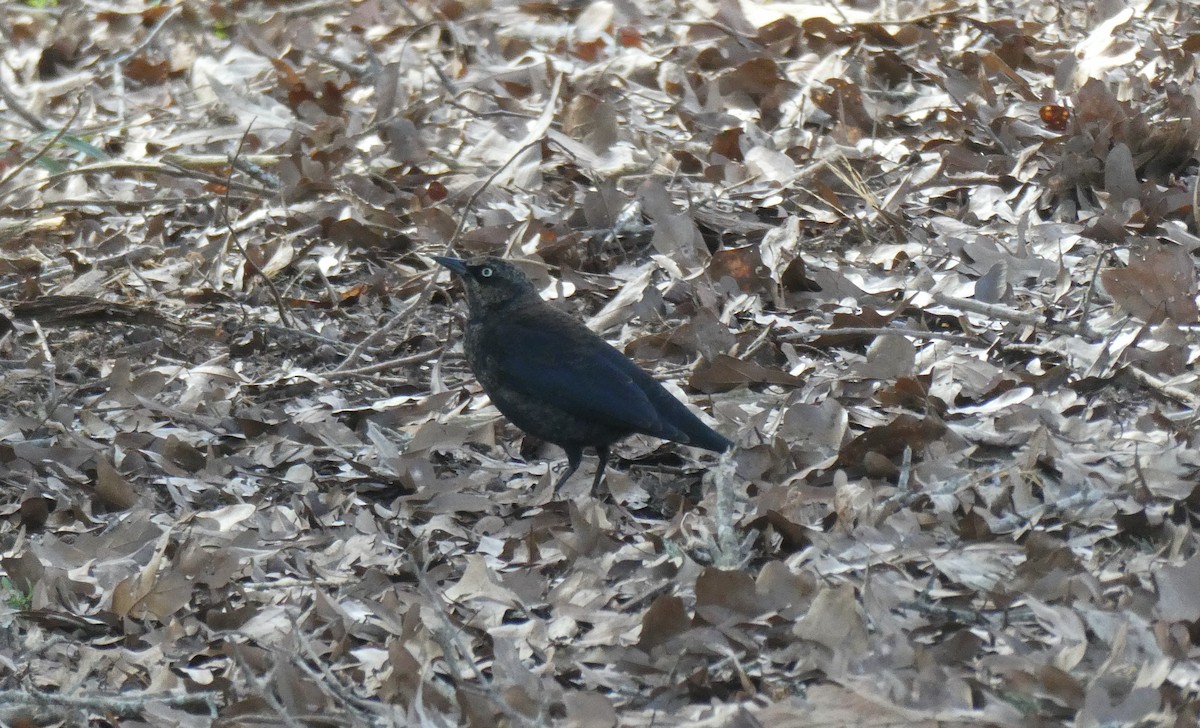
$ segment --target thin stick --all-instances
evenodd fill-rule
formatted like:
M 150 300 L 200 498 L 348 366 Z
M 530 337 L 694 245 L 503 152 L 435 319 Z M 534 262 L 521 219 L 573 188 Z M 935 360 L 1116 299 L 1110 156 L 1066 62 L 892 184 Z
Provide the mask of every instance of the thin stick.
M 229 214 L 228 194 L 231 188 L 232 176 L 236 165 L 231 163 L 226 181 L 221 213 L 225 219 L 227 231 L 233 244 L 237 247 L 247 264 L 265 283 L 275 303 L 282 324 L 295 328 L 291 319 L 283 303 L 281 295 L 271 279 L 252 257 L 242 245 L 233 228 L 231 218 Z M 250 132 L 252 124 L 247 126 L 232 157 L 235 161 L 241 151 Z
M 421 362 L 436 357 L 444 351 L 444 345 L 429 350 L 406 356 L 354 369 L 339 369 L 324 376 L 329 381 L 335 381 L 341 379 L 372 374 L 397 367 Z
M 63 127 L 57 131 L 55 135 L 33 155 L 16 166 L 10 173 L 0 180 L 0 191 L 4 188 L 15 176 L 44 156 L 66 133 L 78 116 L 82 108 L 83 100 L 81 96 L 72 115 Z
M 337 373 L 350 369 L 368 348 L 379 341 L 403 321 L 409 320 L 411 316 L 428 298 L 437 277 L 430 276 L 416 297 L 410 304 L 358 344 L 354 349 L 333 372 Z M 482 192 L 487 189 L 499 174 L 521 155 L 530 149 L 543 143 L 541 138 L 522 146 L 502 165 L 489 176 L 485 181 L 468 199 L 455 231 L 444 248 L 445 252 L 451 252 L 455 243 L 461 235 L 470 212 Z

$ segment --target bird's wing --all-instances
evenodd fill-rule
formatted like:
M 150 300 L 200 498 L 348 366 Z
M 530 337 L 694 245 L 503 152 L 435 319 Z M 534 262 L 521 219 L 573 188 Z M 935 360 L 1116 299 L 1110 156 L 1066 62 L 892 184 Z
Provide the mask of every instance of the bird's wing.
M 629 430 L 684 442 L 688 437 L 661 417 L 655 405 L 646 394 L 641 378 L 651 378 L 621 353 L 590 332 L 520 326 L 518 331 L 510 326 L 508 341 L 494 341 L 489 348 L 499 369 L 500 379 L 523 395 L 537 397 L 575 415 L 591 419 L 618 430 Z

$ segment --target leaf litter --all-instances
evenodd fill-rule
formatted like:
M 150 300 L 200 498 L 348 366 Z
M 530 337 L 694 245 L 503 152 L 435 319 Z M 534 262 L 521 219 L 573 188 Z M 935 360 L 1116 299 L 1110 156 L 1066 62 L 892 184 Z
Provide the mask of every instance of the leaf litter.
M 187 6 L 6 5 L 1 67 L 0 379 L 0 588 L 5 635 L 0 715 L 8 725 L 995 725 L 1193 725 L 1197 714 L 1195 456 L 1197 282 L 1195 20 L 1185 4 L 1145 0 L 1111 11 L 1081 3 L 907 7 L 732 3 L 364 2 Z M 553 493 L 555 450 L 521 436 L 488 404 L 462 358 L 460 297 L 429 261 L 449 250 L 519 257 L 538 286 L 690 400 L 739 445 L 730 462 L 638 437 L 621 444 L 604 493 L 590 493 L 585 476 Z

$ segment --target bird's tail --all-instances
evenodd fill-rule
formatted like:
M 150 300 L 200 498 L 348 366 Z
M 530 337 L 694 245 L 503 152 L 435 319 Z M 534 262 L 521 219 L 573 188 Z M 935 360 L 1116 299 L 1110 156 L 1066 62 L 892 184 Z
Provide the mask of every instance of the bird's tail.
M 728 439 L 693 416 L 694 423 L 688 423 L 688 426 L 680 429 L 688 436 L 688 444 L 716 452 L 723 452 L 732 447 L 733 443 Z
M 657 434 L 661 437 L 716 452 L 724 452 L 734 444 L 728 439 L 708 426 L 695 415 L 688 406 L 658 386 L 654 391 L 648 392 L 660 415 L 660 421 L 665 429 L 672 432 L 668 434 Z

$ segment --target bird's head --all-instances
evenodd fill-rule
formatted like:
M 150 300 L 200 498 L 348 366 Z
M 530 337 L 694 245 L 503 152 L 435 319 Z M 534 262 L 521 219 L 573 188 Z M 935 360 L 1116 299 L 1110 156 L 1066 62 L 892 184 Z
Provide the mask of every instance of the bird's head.
M 488 310 L 500 309 L 519 301 L 529 299 L 541 300 L 537 290 L 520 269 L 511 263 L 495 257 L 483 256 L 465 260 L 451 257 L 434 256 L 435 261 L 448 269 L 463 282 L 470 311 L 475 314 Z

